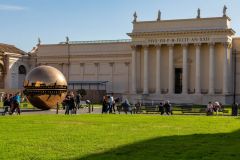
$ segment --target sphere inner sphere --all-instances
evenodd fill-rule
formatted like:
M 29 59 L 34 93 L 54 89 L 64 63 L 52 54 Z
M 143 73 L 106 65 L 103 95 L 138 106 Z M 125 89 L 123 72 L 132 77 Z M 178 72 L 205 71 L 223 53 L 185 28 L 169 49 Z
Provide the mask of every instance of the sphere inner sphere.
M 60 71 L 55 68 L 50 66 L 43 65 L 35 68 L 30 71 L 27 75 L 24 82 L 24 89 L 25 87 L 24 93 L 26 96 L 29 102 L 34 106 L 40 109 L 45 109 L 43 110 L 54 108 L 63 101 L 66 95 L 67 91 L 67 84 L 66 80 L 64 76 Z

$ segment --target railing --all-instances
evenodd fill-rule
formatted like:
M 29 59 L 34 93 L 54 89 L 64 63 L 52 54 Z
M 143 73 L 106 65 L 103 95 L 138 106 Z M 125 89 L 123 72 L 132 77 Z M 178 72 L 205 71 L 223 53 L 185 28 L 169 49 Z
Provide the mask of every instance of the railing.
M 70 41 L 67 43 L 72 44 L 88 44 L 103 43 L 112 43 L 127 42 L 132 42 L 132 40 L 130 39 L 120 39 L 118 40 L 100 40 L 86 41 Z M 66 42 L 61 42 L 58 44 L 66 44 Z

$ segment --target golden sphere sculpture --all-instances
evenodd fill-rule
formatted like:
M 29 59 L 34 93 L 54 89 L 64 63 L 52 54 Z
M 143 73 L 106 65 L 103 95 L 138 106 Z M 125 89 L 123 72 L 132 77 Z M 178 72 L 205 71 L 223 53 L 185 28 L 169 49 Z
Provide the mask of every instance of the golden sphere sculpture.
M 64 76 L 60 71 L 55 68 L 50 66 L 43 65 L 35 68 L 30 71 L 27 75 L 24 82 L 24 93 L 26 96 L 29 102 L 34 106 L 40 109 L 46 110 L 49 109 L 54 108 L 63 101 L 66 95 L 67 91 L 67 82 Z

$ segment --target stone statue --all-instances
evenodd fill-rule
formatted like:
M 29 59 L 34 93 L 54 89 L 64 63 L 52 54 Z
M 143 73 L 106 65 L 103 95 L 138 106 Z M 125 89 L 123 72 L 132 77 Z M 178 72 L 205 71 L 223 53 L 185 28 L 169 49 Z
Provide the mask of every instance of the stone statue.
M 198 8 L 197 13 L 197 18 L 200 18 L 201 11 L 200 8 Z
M 69 38 L 70 37 L 66 36 L 66 44 L 70 43 L 69 42 Z
M 227 16 L 226 12 L 227 10 L 226 4 L 225 6 L 224 4 L 223 11 L 223 17 Z
M 38 38 L 38 45 L 42 44 L 41 43 L 41 40 L 39 36 Z
M 136 10 L 133 15 L 134 19 L 133 22 L 136 22 L 137 20 L 137 15 Z
M 161 19 L 161 11 L 159 9 L 158 14 L 157 21 L 160 21 Z

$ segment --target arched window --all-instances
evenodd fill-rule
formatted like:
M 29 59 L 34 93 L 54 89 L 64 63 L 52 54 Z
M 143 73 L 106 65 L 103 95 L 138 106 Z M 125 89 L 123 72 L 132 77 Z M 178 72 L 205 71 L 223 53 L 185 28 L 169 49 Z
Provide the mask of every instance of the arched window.
M 26 70 L 25 66 L 21 65 L 20 65 L 18 69 L 19 74 L 24 74 L 25 75 L 26 74 Z

